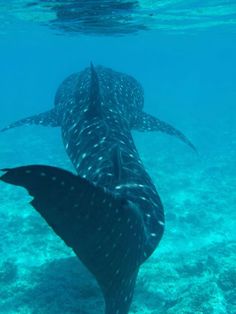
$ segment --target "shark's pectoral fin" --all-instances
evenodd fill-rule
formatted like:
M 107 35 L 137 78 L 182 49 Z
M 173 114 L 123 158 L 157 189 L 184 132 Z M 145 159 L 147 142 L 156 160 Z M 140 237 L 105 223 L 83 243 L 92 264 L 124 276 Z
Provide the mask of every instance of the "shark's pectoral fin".
M 55 127 L 60 126 L 60 122 L 58 121 L 55 109 L 52 109 L 52 110 L 45 112 L 19 120 L 15 122 L 0 130 L 0 132 L 6 131 L 12 128 L 28 125 L 34 124 L 46 126 L 50 126 Z
M 82 178 L 62 169 L 48 166 L 34 166 L 34 165 L 2 170 L 6 172 L 0 179 L 5 182 L 26 188 L 30 195 L 34 197 L 31 203 L 53 229 L 77 255 L 87 267 L 95 276 L 103 292 L 106 303 L 106 314 L 127 314 L 131 302 L 135 283 L 143 251 L 145 234 L 141 216 L 137 208 L 128 201 L 114 195 Z
M 151 115 L 144 112 L 141 112 L 143 113 L 139 115 L 132 128 L 137 130 L 140 131 L 158 131 L 166 133 L 170 135 L 178 137 L 178 138 L 189 146 L 196 152 L 197 152 L 196 148 L 184 134 L 169 124 L 156 118 Z

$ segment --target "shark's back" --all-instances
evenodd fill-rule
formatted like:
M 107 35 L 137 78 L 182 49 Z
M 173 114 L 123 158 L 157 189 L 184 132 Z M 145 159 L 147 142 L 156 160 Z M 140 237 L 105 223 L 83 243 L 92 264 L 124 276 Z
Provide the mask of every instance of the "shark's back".
M 132 125 L 134 120 L 139 112 L 142 110 L 144 103 L 143 89 L 139 82 L 131 76 L 102 66 L 98 66 L 95 68 L 99 81 L 99 88 L 102 105 L 106 107 L 110 110 L 114 111 L 126 118 L 130 125 Z M 55 98 L 55 106 L 60 114 L 62 111 L 64 114 L 67 109 L 71 110 L 71 106 L 75 101 L 78 107 L 80 104 L 80 112 L 82 112 L 84 104 L 88 101 L 90 90 L 90 84 L 91 74 L 90 68 L 85 68 L 83 71 L 73 74 L 66 78 L 58 88 Z

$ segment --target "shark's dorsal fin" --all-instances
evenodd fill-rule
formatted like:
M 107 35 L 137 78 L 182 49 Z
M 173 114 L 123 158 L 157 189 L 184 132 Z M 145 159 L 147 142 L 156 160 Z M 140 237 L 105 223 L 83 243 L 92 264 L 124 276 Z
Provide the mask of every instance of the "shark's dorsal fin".
M 137 130 L 140 131 L 158 131 L 163 132 L 176 137 L 178 138 L 185 143 L 190 147 L 196 152 L 198 151 L 195 147 L 185 135 L 180 131 L 175 128 L 169 124 L 151 115 L 144 112 L 141 112 L 133 123 L 132 128 Z
M 101 117 L 102 115 L 102 108 L 100 91 L 98 74 L 97 73 L 91 61 L 90 70 L 91 74 L 90 85 L 89 98 L 89 102 L 87 114 L 91 117 Z
M 106 305 L 106 314 L 127 314 L 131 303 L 135 283 L 142 256 L 142 249 L 145 242 L 145 233 L 141 215 L 129 205 L 129 201 L 116 196 L 82 178 L 64 170 L 55 167 L 34 165 L 8 169 L 2 169 L 5 173 L 0 179 L 5 182 L 26 188 L 33 198 L 31 204 L 42 216 L 52 228 L 74 251 L 96 278 L 103 292 Z

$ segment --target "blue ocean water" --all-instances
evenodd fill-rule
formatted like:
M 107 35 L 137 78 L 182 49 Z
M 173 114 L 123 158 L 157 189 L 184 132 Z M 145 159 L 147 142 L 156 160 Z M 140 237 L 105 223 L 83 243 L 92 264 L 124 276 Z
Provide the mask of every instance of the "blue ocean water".
M 235 26 L 236 4 L 232 1 L 218 2 L 209 1 L 207 8 L 190 6 L 186 1 L 173 1 L 162 14 L 162 20 L 149 22 L 149 17 L 159 16 L 154 1 L 143 1 L 143 9 L 123 7 L 119 14 L 125 14 L 125 19 L 109 28 L 110 19 L 101 27 L 95 23 L 89 32 L 84 26 L 79 31 L 68 29 L 63 31 L 55 26 L 62 25 L 60 20 L 52 27 L 47 25 L 46 7 L 42 11 L 33 2 L 25 1 L 31 9 L 30 14 L 24 6 L 24 1 L 9 1 L 11 7 L 0 1 L 0 19 L 2 23 L 0 30 L 0 128 L 15 120 L 50 109 L 53 105 L 54 97 L 57 87 L 65 77 L 88 66 L 91 60 L 96 65 L 100 64 L 134 76 L 143 85 L 145 96 L 145 111 L 175 126 L 186 134 L 198 149 L 198 156 L 176 139 L 160 133 L 132 133 L 143 163 L 154 182 L 165 207 L 166 221 L 165 235 L 152 257 L 141 268 L 130 313 L 149 314 L 167 313 L 236 314 L 236 167 L 236 39 Z M 0 313 L 85 313 L 103 313 L 103 298 L 93 278 L 73 254 L 29 205 L 30 198 L 25 190 L 0 183 Z M 31 164 L 48 164 L 72 170 L 72 166 L 63 146 L 59 129 L 29 126 L 0 133 L 0 168 Z M 124 23 L 131 14 L 137 23 Z M 109 13 L 115 15 L 113 8 Z

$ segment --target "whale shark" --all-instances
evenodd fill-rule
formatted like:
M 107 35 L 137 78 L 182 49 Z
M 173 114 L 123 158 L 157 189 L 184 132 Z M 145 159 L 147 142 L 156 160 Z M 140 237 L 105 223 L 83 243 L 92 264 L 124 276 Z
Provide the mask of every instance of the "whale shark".
M 4 173 L 0 178 L 4 182 L 25 188 L 32 197 L 31 205 L 37 210 L 55 232 L 74 252 L 96 279 L 104 296 L 105 306 L 105 314 L 127 314 L 129 311 L 140 266 L 149 258 L 158 245 L 163 235 L 165 223 L 163 206 L 157 191 L 140 158 L 131 133 L 133 129 L 144 131 L 160 131 L 177 137 L 195 150 L 193 144 L 179 131 L 170 125 L 148 114 L 143 112 L 144 99 L 143 90 L 139 82 L 131 76 L 102 66 L 95 66 L 91 65 L 80 72 L 70 75 L 59 87 L 55 97 L 55 105 L 53 109 L 15 122 L 0 131 L 5 131 L 17 126 L 35 124 L 56 127 L 60 127 L 65 149 L 76 170 L 76 174 L 53 166 L 39 165 L 30 165 L 7 169 L 1 169 Z

